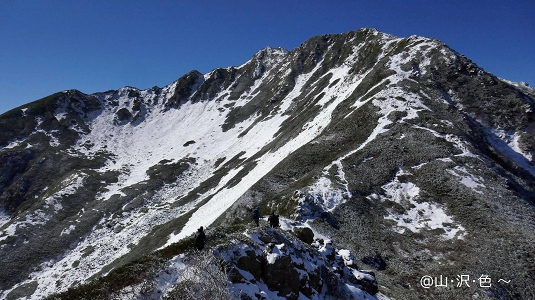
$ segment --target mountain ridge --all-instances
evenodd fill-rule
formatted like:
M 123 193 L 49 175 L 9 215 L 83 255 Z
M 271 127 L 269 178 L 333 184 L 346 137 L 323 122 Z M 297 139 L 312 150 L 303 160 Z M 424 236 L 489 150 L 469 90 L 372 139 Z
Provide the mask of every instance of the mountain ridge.
M 400 253 L 423 256 L 428 251 L 446 262 L 454 252 L 474 254 L 466 244 L 486 249 L 503 247 L 502 256 L 516 243 L 527 242 L 534 237 L 521 228 L 531 228 L 534 193 L 533 95 L 495 77 L 437 40 L 419 37 L 397 38 L 369 28 L 341 34 L 314 37 L 291 51 L 266 47 L 241 66 L 215 69 L 205 75 L 193 70 L 165 87 L 141 90 L 130 87 L 89 95 L 73 90 L 58 93 L 1 115 L 0 126 L 12 129 L 0 135 L 0 156 L 4 177 L 1 182 L 0 203 L 9 220 L 1 224 L 0 248 L 9 250 L 1 258 L 7 267 L 0 275 L 1 290 L 37 284 L 31 294 L 46 295 L 99 276 L 134 259 L 169 246 L 195 231 L 199 225 L 229 226 L 248 220 L 249 209 L 256 205 L 308 223 L 363 258 L 374 248 L 392 257 L 392 269 L 377 273 L 379 283 L 387 281 L 397 297 L 406 297 L 412 293 L 428 295 L 434 292 L 417 287 L 419 272 L 434 270 L 423 262 L 406 277 L 394 274 L 405 259 Z M 476 215 L 500 216 L 495 224 L 489 223 L 503 237 L 507 231 L 513 238 L 510 243 L 498 240 L 483 248 Z M 495 276 L 506 268 L 501 259 L 491 254 L 482 266 L 492 268 Z M 526 297 L 533 290 L 501 285 L 492 294 L 521 293 Z M 525 276 L 524 287 L 533 281 L 533 265 L 519 272 Z M 61 277 L 57 288 L 45 286 L 45 277 Z M 411 250 L 404 237 L 420 240 L 418 250 Z M 35 234 L 47 236 L 51 243 L 32 250 L 41 241 Z M 527 249 L 515 263 L 530 262 Z M 451 241 L 460 251 L 439 245 L 444 240 Z M 369 236 L 350 230 L 357 227 Z M 491 267 L 493 259 L 503 264 Z M 475 211 L 468 215 L 462 207 Z M 414 288 L 404 290 L 409 281 Z

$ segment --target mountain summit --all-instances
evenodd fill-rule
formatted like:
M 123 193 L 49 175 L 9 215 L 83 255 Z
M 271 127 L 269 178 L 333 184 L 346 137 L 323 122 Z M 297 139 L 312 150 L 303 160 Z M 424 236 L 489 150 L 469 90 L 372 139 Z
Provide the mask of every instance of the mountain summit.
M 351 32 L 314 37 L 292 50 L 266 47 L 241 66 L 215 69 L 205 75 L 193 70 L 166 87 L 141 90 L 131 87 L 88 95 L 76 90 L 60 92 L 0 115 L 0 297 L 8 299 L 64 299 L 106 288 L 106 297 L 170 298 L 174 275 L 187 269 L 186 243 L 200 226 L 207 228 L 207 249 L 226 262 L 232 276 L 230 288 L 244 299 L 321 299 L 328 297 L 367 299 L 467 299 L 535 299 L 535 89 L 497 78 L 438 40 L 415 36 L 401 39 L 370 28 Z M 258 206 L 264 216 L 274 212 L 281 215 L 282 229 L 254 228 L 250 211 Z M 126 273 L 141 274 L 139 280 L 119 286 Z M 157 262 L 147 272 L 145 261 Z M 302 237 L 309 227 L 314 235 Z

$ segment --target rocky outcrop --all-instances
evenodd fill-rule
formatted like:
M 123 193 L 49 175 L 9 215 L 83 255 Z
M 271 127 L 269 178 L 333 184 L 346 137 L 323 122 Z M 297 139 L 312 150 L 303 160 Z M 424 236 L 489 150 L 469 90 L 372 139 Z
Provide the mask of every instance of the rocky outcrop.
M 117 120 L 120 122 L 128 121 L 132 118 L 132 114 L 127 108 L 123 107 L 116 112 Z
M 293 233 L 303 242 L 308 244 L 312 244 L 314 240 L 314 234 L 312 230 L 310 228 L 306 227 L 297 227 L 293 229 Z
M 353 257 L 348 250 L 339 250 L 334 248 L 331 241 L 317 240 L 311 243 L 307 243 L 295 238 L 291 233 L 276 229 L 264 228 L 255 231 L 247 230 L 245 234 L 248 238 L 235 245 L 228 247 L 219 247 L 215 252 L 217 256 L 224 257 L 231 267 L 230 276 L 233 283 L 260 286 L 264 285 L 271 291 L 275 291 L 278 296 L 290 299 L 299 299 L 301 294 L 309 298 L 316 298 L 323 292 L 334 296 L 342 294 L 351 295 L 350 291 L 345 287 L 347 284 L 373 295 L 378 291 L 375 275 L 371 272 L 358 270 Z
M 188 99 L 203 80 L 203 75 L 199 72 L 194 70 L 178 79 L 176 84 L 175 89 L 173 96 L 169 98 L 165 104 L 165 106 L 169 108 L 173 107 L 177 107 L 183 102 L 188 100 Z

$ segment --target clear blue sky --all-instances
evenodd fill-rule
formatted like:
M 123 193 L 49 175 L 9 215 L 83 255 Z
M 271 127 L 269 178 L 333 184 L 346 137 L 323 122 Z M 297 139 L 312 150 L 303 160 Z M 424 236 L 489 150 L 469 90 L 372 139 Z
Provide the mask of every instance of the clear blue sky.
M 114 0 L 0 0 L 0 113 L 59 91 L 73 88 L 88 93 L 117 89 L 129 85 L 142 89 L 169 84 L 190 70 L 196 69 L 204 73 L 215 68 L 240 65 L 262 48 L 269 46 L 293 49 L 312 36 L 330 33 L 340 33 L 369 26 L 400 37 L 415 35 L 437 38 L 497 76 L 514 81 L 525 81 L 535 86 L 535 0 L 501 1 L 434 0 L 316 1 L 294 1 L 288 0 L 250 1 L 157 0 L 151 1 Z

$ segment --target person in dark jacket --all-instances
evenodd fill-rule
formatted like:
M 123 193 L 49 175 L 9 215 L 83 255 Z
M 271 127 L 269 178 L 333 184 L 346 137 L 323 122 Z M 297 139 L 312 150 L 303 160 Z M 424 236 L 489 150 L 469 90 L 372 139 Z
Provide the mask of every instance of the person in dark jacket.
M 280 226 L 279 221 L 279 215 L 275 215 L 275 214 L 273 211 L 270 216 L 268 218 L 269 223 L 272 228 L 278 227 Z
M 257 228 L 259 226 L 260 212 L 258 205 L 253 211 L 253 219 L 256 224 Z
M 204 248 L 205 238 L 205 234 L 203 230 L 203 229 L 202 225 L 197 231 L 195 235 L 195 245 L 198 250 L 202 250 Z

